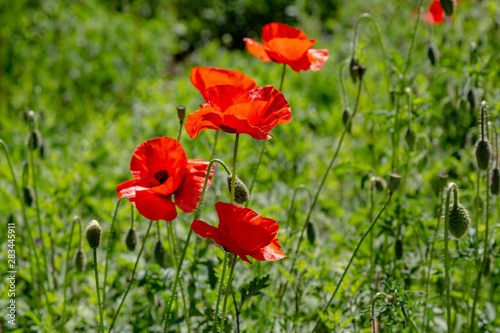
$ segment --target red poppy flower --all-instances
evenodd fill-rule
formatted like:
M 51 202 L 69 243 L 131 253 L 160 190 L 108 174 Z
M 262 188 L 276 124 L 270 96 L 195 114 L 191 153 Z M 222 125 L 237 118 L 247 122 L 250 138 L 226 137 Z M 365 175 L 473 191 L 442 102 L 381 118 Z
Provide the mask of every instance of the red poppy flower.
M 219 220 L 219 224 L 217 228 L 210 225 L 202 221 L 196 220 L 193 222 L 191 227 L 195 233 L 205 238 L 211 238 L 228 252 L 237 254 L 243 260 L 251 263 L 247 256 L 249 256 L 260 261 L 277 261 L 287 256 L 281 251 L 281 247 L 276 237 L 279 227 L 276 221 L 271 219 L 262 217 L 252 210 L 241 206 L 219 202 L 215 205 Z
M 323 50 L 311 49 L 317 39 L 307 39 L 305 33 L 300 30 L 281 23 L 271 23 L 263 26 L 262 35 L 264 45 L 257 42 L 249 38 L 244 38 L 249 53 L 257 57 L 264 62 L 275 62 L 289 65 L 295 72 L 310 70 L 316 71 L 320 70 L 328 59 L 328 50 L 324 49 Z
M 151 220 L 160 220 L 173 221 L 177 216 L 176 206 L 188 214 L 196 209 L 203 187 L 209 163 L 202 160 L 188 160 L 182 145 L 176 140 L 165 136 L 143 142 L 135 151 L 130 163 L 130 169 L 134 179 L 125 182 L 117 186 L 118 198 L 127 197 L 143 216 Z M 207 185 L 209 186 L 214 172 L 212 167 Z M 175 202 L 172 200 L 172 194 Z
M 442 24 L 445 20 L 445 14 L 443 9 L 439 1 L 440 0 L 436 0 L 431 3 L 431 4 L 428 10 L 425 14 L 425 18 L 428 23 L 437 25 L 438 24 Z
M 239 71 L 223 69 L 212 67 L 201 67 L 195 66 L 191 72 L 190 79 L 193 85 L 203 96 L 206 102 L 208 98 L 206 91 L 207 88 L 217 85 L 232 85 L 240 87 L 248 91 L 249 90 L 258 88 L 258 86 L 253 79 Z
M 245 133 L 251 135 L 254 139 L 261 140 L 273 138 L 267 132 L 273 129 L 275 125 L 286 123 L 291 121 L 291 111 L 288 103 L 281 92 L 270 85 L 256 89 L 248 91 L 240 87 L 228 85 L 219 85 L 208 88 L 206 91 L 208 103 L 204 105 L 201 109 L 189 115 L 186 122 L 186 130 L 191 138 L 196 138 L 201 130 L 210 129 L 222 130 L 229 133 Z

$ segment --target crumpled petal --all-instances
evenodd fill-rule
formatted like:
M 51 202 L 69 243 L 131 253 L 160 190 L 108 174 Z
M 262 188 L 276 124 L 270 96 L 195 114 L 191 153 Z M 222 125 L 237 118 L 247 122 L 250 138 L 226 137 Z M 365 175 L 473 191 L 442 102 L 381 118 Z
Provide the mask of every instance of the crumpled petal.
M 290 66 L 294 71 L 298 72 L 301 70 L 305 71 L 308 70 L 317 71 L 321 69 L 329 58 L 328 49 L 322 49 L 321 50 L 315 49 L 310 49 L 305 57 L 304 57 L 299 61 L 290 64 Z
M 202 192 L 208 169 L 209 162 L 201 160 L 189 160 L 186 166 L 186 170 L 183 183 L 178 190 L 174 193 L 175 203 L 180 209 L 186 213 L 190 213 L 196 209 Z M 212 165 L 209 176 L 206 189 L 207 190 L 211 184 L 211 180 L 214 174 L 214 165 Z
M 177 213 L 175 205 L 170 196 L 164 196 L 151 193 L 150 190 L 137 190 L 136 193 L 135 203 L 138 210 L 141 215 L 150 220 L 159 220 L 172 221 L 177 217 Z
M 275 23 L 270 23 L 265 25 L 262 30 L 262 36 L 264 43 L 268 43 L 271 40 L 275 38 L 279 38 L 302 39 L 306 39 L 306 34 L 302 30 L 288 26 L 288 25 L 281 23 L 273 22 Z
M 244 38 L 244 39 L 248 52 L 259 59 L 264 62 L 271 62 L 272 60 L 269 56 L 266 51 L 266 49 L 263 44 L 257 42 L 252 39 L 248 38 Z
M 189 115 L 185 124 L 186 131 L 191 138 L 197 138 L 200 131 L 207 129 L 213 129 L 217 130 L 220 129 L 220 124 L 222 124 L 222 114 L 219 112 L 213 109 L 210 105 L 206 104 L 203 108 Z
M 250 254 L 250 256 L 257 260 L 262 261 L 276 261 L 284 258 L 287 257 L 281 250 L 281 246 L 279 243 L 277 238 L 274 238 L 272 242 L 267 246 L 259 249 L 258 251 L 252 254 Z

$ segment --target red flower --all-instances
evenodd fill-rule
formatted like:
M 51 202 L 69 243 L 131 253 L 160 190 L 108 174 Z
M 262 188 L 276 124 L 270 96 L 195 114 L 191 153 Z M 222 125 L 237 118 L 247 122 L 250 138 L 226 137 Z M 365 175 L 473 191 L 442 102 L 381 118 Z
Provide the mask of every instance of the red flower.
M 249 90 L 258 88 L 258 86 L 252 78 L 236 70 L 229 70 L 212 67 L 201 67 L 195 66 L 191 72 L 190 79 L 193 85 L 203 96 L 206 102 L 208 99 L 206 89 L 216 85 L 232 85 L 240 87 L 248 91 Z
M 205 238 L 211 238 L 228 252 L 237 254 L 243 260 L 251 263 L 247 256 L 250 256 L 260 261 L 277 261 L 287 256 L 281 251 L 281 247 L 276 237 L 279 227 L 276 221 L 271 219 L 262 217 L 250 209 L 236 205 L 219 202 L 215 205 L 219 219 L 218 229 L 202 221 L 195 220 L 191 227 L 195 233 Z
M 219 85 L 208 88 L 206 91 L 208 103 L 204 105 L 201 109 L 189 115 L 186 124 L 186 130 L 191 138 L 196 138 L 201 130 L 210 129 L 222 130 L 229 133 L 245 133 L 251 135 L 254 139 L 263 140 L 272 138 L 272 136 L 267 134 L 276 124 L 286 123 L 291 121 L 291 114 L 290 107 L 282 93 L 270 85 L 256 89 L 248 91 L 240 87 L 228 85 Z
M 438 24 L 442 24 L 445 20 L 445 14 L 443 9 L 439 1 L 440 0 L 436 0 L 431 3 L 431 4 L 428 10 L 425 15 L 426 15 L 425 18 L 428 23 L 437 25 Z
M 118 198 L 127 197 L 143 216 L 151 220 L 160 220 L 173 221 L 177 216 L 176 204 L 183 212 L 189 213 L 196 209 L 203 187 L 209 163 L 202 160 L 188 160 L 182 145 L 176 140 L 165 136 L 143 142 L 135 151 L 130 163 L 130 169 L 134 179 L 125 182 L 117 186 Z M 207 187 L 209 186 L 214 172 L 212 167 Z M 175 202 L 171 199 L 173 194 Z
M 271 23 L 263 26 L 262 35 L 264 45 L 257 42 L 249 38 L 244 38 L 249 53 L 257 57 L 262 61 L 267 62 L 273 61 L 278 63 L 287 64 L 296 72 L 308 70 L 319 71 L 328 59 L 328 50 L 324 49 L 323 50 L 311 49 L 317 39 L 307 39 L 305 33 L 300 30 L 281 23 Z

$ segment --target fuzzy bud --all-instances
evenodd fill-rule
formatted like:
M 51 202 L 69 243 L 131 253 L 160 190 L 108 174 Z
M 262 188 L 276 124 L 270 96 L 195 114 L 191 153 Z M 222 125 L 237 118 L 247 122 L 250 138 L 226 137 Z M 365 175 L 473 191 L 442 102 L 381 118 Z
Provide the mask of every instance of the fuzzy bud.
M 38 129 L 34 129 L 28 134 L 27 143 L 30 150 L 35 150 L 41 147 L 42 145 L 42 137 L 40 132 Z
M 460 239 L 466 232 L 470 223 L 470 219 L 469 214 L 467 210 L 463 205 L 459 203 L 460 204 L 454 205 L 455 204 L 450 205 L 449 218 L 449 231 L 455 238 Z
M 163 268 L 164 268 L 168 265 L 166 265 L 165 256 L 165 250 L 163 244 L 161 240 L 158 240 L 155 245 L 154 252 L 154 256 L 157 263 Z
M 358 58 L 356 56 L 352 56 L 349 64 L 350 74 L 350 75 L 352 79 L 353 83 L 356 83 L 358 76 L 357 67 L 358 69 L 359 62 Z
M 407 144 L 410 151 L 413 151 L 414 147 L 415 147 L 416 137 L 415 133 L 411 127 L 409 127 L 405 135 L 405 139 Z
M 439 185 L 440 189 L 441 189 L 447 186 L 448 180 L 448 174 L 446 173 L 441 173 L 439 176 Z
M 23 195 L 25 204 L 29 207 L 31 207 L 35 199 L 35 193 L 33 187 L 29 185 L 28 185 L 23 188 Z
M 498 168 L 497 167 L 492 170 L 491 175 L 490 182 L 490 186 L 491 194 L 496 195 L 498 195 L 500 191 L 500 172 Z
M 78 272 L 82 272 L 85 270 L 86 264 L 86 257 L 85 252 L 81 251 L 83 250 L 78 250 L 75 255 L 75 265 Z
M 86 229 L 85 228 L 85 233 L 89 246 L 93 249 L 94 249 L 98 248 L 101 244 L 102 233 L 102 229 L 100 225 L 97 220 L 92 220 L 88 225 Z
M 439 62 L 441 54 L 440 54 L 439 50 L 435 44 L 428 44 L 427 47 L 427 54 L 430 62 L 432 66 Z
M 134 251 L 137 243 L 138 235 L 138 231 L 134 228 L 130 228 L 126 236 L 125 241 L 127 247 L 129 251 Z
M 186 106 L 182 105 L 180 105 L 176 107 L 179 120 L 182 124 L 184 122 L 186 110 Z
M 344 126 L 346 125 L 351 115 L 351 113 L 349 109 L 347 107 L 345 110 L 344 108 L 342 115 L 342 119 Z M 351 132 L 352 125 L 352 121 L 347 128 L 347 131 L 350 132 Z
M 391 194 L 393 194 L 399 187 L 402 177 L 401 175 L 395 173 L 391 173 L 389 179 L 388 187 L 390 191 Z
M 249 200 L 250 196 L 249 190 L 248 189 L 244 182 L 236 175 L 235 178 L 235 196 L 234 201 L 240 204 L 242 204 L 247 201 Z M 232 175 L 227 176 L 227 181 L 229 192 L 231 195 L 232 181 Z
M 383 178 L 376 176 L 372 176 L 370 179 L 370 180 L 375 188 L 378 192 L 382 192 L 386 189 L 387 185 L 387 183 Z
M 457 0 L 440 0 L 441 7 L 442 7 L 447 16 L 452 16 L 454 12 L 455 8 L 455 1 Z
M 492 148 L 490 143 L 488 139 L 484 140 L 479 140 L 476 145 L 476 149 L 475 152 L 478 165 L 479 168 L 483 170 L 487 170 L 489 167 L 490 161 L 492 154 Z

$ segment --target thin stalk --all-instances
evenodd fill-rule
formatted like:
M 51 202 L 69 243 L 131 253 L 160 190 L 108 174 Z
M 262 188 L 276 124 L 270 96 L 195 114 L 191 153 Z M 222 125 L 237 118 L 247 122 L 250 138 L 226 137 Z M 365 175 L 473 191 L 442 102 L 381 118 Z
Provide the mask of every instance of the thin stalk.
M 221 320 L 219 333 L 223 333 L 224 331 L 225 320 L 227 303 L 228 298 L 230 291 L 232 288 L 232 282 L 234 275 L 234 271 L 236 263 L 238 259 L 236 255 L 237 254 L 232 254 L 231 257 L 231 266 L 229 274 L 229 279 L 226 288 L 224 300 L 223 304 L 223 308 Z
M 120 205 L 120 203 L 124 197 L 122 197 L 117 201 L 114 212 L 110 229 L 108 236 L 108 239 L 106 249 L 105 269 L 104 272 L 103 293 L 103 305 L 106 300 L 106 292 L 107 280 L 108 266 L 109 258 L 111 250 L 113 231 L 113 227 L 116 220 L 117 213 Z M 82 234 L 81 230 L 79 234 Z
M 64 332 L 65 332 L 65 320 L 64 322 L 66 311 L 66 305 L 67 297 L 66 299 L 67 291 L 67 286 L 68 268 L 70 261 L 70 256 L 71 244 L 75 223 L 78 220 L 80 220 L 80 218 L 74 218 L 71 225 L 71 229 L 67 248 L 66 261 L 65 271 L 64 275 L 63 294 L 63 307 L 61 321 L 61 325 L 60 329 Z
M 146 234 L 143 239 L 142 245 L 135 262 L 131 277 L 124 295 L 120 303 L 116 313 L 110 326 L 108 333 L 111 333 L 113 327 L 115 322 L 119 315 L 121 309 L 127 296 L 132 284 L 135 280 L 135 274 L 138 264 L 140 258 L 144 248 L 151 228 L 154 221 L 150 221 Z
M 223 268 L 219 284 L 219 288 L 218 293 L 215 310 L 213 328 L 212 332 L 215 333 L 217 332 L 217 325 L 218 315 L 221 297 L 223 290 L 225 275 L 226 270 L 227 266 L 228 252 L 224 251 Z M 224 318 L 221 319 L 224 320 Z
M 172 290 L 172 294 L 167 304 L 163 313 L 164 319 L 164 328 L 163 332 L 166 333 L 169 327 L 172 315 L 171 310 L 173 303 L 175 300 L 176 290 L 180 275 L 180 273 L 187 249 L 191 237 L 193 232 L 193 228 L 190 228 L 179 262 L 177 266 L 176 273 Z M 228 168 L 223 161 L 218 159 L 214 159 L 210 161 L 207 171 L 204 184 L 197 207 L 194 213 L 194 217 L 193 221 L 199 218 L 201 209 L 210 174 L 210 170 L 211 170 L 214 163 L 218 163 L 223 166 L 228 174 L 231 174 Z M 227 255 L 226 258 L 227 261 Z
M 26 208 L 23 198 L 20 191 L 19 185 L 16 179 L 12 163 L 10 156 L 9 150 L 5 142 L 0 138 L 0 145 L 3 149 L 11 172 L 13 182 L 16 189 L 17 196 L 20 202 L 24 225 L 27 230 L 29 242 L 30 247 L 34 254 L 35 258 L 35 264 L 37 269 L 39 273 L 39 283 L 42 289 L 50 314 L 54 314 L 45 288 L 44 281 L 42 278 L 43 272 L 41 269 L 38 254 L 31 231 L 31 229 L 27 215 Z M 32 265 L 28 265 L 30 266 L 30 272 L 34 286 L 36 286 L 35 274 L 34 274 Z M 35 296 L 35 306 L 38 314 L 40 314 L 40 310 L 38 301 L 38 297 Z
M 375 265 L 375 261 L 373 253 L 373 231 L 370 231 L 370 262 L 371 266 L 370 271 L 370 278 L 373 279 L 374 275 Z M 369 218 L 371 222 L 373 220 L 374 202 L 374 189 L 375 185 L 372 181 L 370 188 L 370 213 Z M 372 294 L 373 296 L 373 292 L 372 290 Z
M 454 205 L 458 205 L 458 189 L 455 183 L 451 182 L 447 188 L 446 200 L 445 209 L 445 224 L 444 247 L 445 255 L 444 253 L 445 273 L 446 301 L 447 309 L 447 331 L 452 333 L 451 308 L 451 298 L 450 285 L 449 262 L 449 248 L 448 244 L 449 232 L 449 210 L 451 198 L 451 193 L 453 190 L 454 201 Z
M 283 67 L 282 76 L 281 74 L 281 79 L 279 89 L 280 93 L 281 92 L 283 87 L 285 75 L 286 69 L 286 64 L 284 64 Z
M 368 229 L 363 235 L 357 245 L 338 283 L 334 292 L 330 298 L 327 304 L 323 309 L 323 313 L 326 313 L 335 296 L 341 285 L 353 261 L 353 260 L 357 253 L 363 241 L 370 232 L 384 211 L 391 199 L 393 194 L 391 192 L 387 198 L 386 202 L 376 217 L 373 221 Z M 313 332 L 317 329 L 322 319 L 319 319 L 314 327 Z
M 98 301 L 99 315 L 100 321 L 99 325 L 98 332 L 104 332 L 103 323 L 103 312 L 100 293 L 99 282 L 98 271 L 97 252 L 97 248 L 93 248 L 94 262 L 94 267 L 96 286 L 96 290 Z
M 479 222 L 480 210 L 482 209 L 478 204 L 478 203 L 480 196 L 481 173 L 481 170 L 479 170 L 478 169 L 476 185 L 477 183 L 476 190 L 476 200 L 474 200 L 474 204 L 476 215 L 475 213 L 474 220 L 474 227 L 476 231 L 475 236 L 477 239 L 477 236 L 479 228 Z M 475 241 L 474 240 L 474 245 L 475 250 L 474 252 L 476 256 L 478 252 L 478 250 L 479 242 Z
M 376 331 L 377 333 L 376 326 L 376 319 L 375 312 L 376 304 L 375 306 L 376 300 L 380 297 L 387 297 L 391 296 L 387 294 L 382 292 L 377 292 L 373 298 L 371 305 L 371 310 L 372 328 L 371 332 L 375 333 Z
M 214 141 L 211 155 L 210 160 L 213 160 L 215 156 L 216 148 L 217 144 L 220 131 L 218 130 L 216 130 L 215 133 Z
M 346 66 L 350 63 L 350 59 L 347 59 L 343 61 L 339 67 L 338 73 L 338 77 L 340 86 L 341 94 L 341 98 L 342 105 L 345 109 L 348 105 L 348 100 L 345 85 L 344 77 L 343 73 Z
M 489 219 L 489 212 L 490 190 L 490 183 L 488 178 L 489 176 L 489 167 L 487 171 L 486 188 L 486 225 L 484 237 L 484 244 L 483 259 L 480 268 L 478 272 L 476 283 L 475 293 L 471 315 L 470 333 L 474 332 L 475 312 L 477 302 L 481 287 L 481 283 L 482 277 L 485 267 L 486 262 L 488 255 L 488 249 Z
M 177 141 L 180 141 L 181 136 L 183 127 L 183 122 L 184 121 L 180 120 L 180 124 L 177 138 Z

